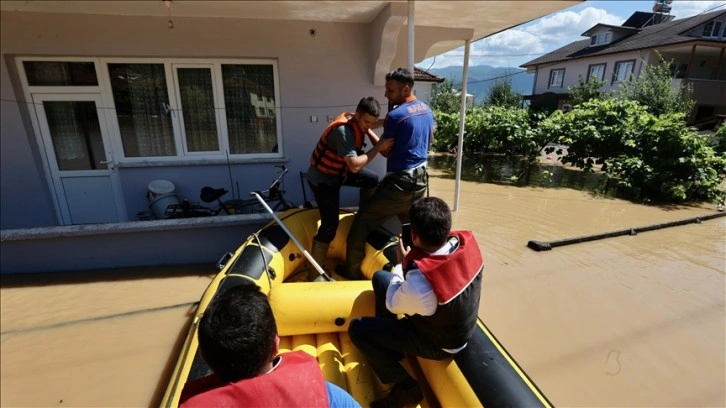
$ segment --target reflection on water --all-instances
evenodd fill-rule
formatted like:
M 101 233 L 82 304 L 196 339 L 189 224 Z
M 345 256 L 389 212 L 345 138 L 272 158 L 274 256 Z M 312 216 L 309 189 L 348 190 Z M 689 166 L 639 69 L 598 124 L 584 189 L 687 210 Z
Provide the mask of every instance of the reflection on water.
M 555 406 L 572 407 L 703 407 L 726 406 L 726 218 L 563 247 L 536 253 L 525 246 L 530 239 L 548 241 L 676 220 L 714 212 L 713 205 L 647 206 L 596 195 L 570 188 L 518 187 L 505 182 L 517 169 L 499 170 L 497 184 L 471 176 L 473 160 L 465 159 L 459 209 L 454 214 L 454 228 L 473 230 L 486 261 L 479 315 Z M 152 406 L 157 405 L 194 313 L 194 307 L 209 282 L 214 265 L 193 269 L 181 266 L 166 274 L 155 268 L 40 279 L 37 275 L 10 283 L 4 276 L 0 290 L 1 349 L 0 368 L 0 407 Z M 431 160 L 430 194 L 454 203 L 453 157 L 436 157 Z M 561 179 L 573 186 L 584 181 L 563 170 Z M 439 160 L 450 160 L 451 169 L 441 170 Z
M 486 154 L 463 157 L 461 180 L 484 182 L 507 185 L 564 188 L 571 188 L 588 192 L 592 192 L 604 182 L 603 174 L 584 172 L 576 168 L 563 166 L 557 162 L 557 154 L 543 155 L 541 164 L 531 166 L 525 161 L 519 158 L 508 157 L 503 155 Z M 451 154 L 436 154 L 429 158 L 430 167 L 440 170 L 444 177 L 455 178 L 456 156 Z

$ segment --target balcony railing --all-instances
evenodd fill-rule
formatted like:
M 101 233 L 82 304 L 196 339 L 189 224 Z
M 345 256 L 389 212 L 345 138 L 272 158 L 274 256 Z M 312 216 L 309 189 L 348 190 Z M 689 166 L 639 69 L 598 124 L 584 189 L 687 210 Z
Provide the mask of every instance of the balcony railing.
M 717 106 L 726 104 L 726 100 L 723 95 L 726 95 L 726 81 L 722 80 L 694 79 L 677 79 L 673 81 L 673 87 L 675 88 L 679 87 L 683 84 L 691 84 L 693 88 L 693 93 L 692 97 L 696 102 L 699 105 Z

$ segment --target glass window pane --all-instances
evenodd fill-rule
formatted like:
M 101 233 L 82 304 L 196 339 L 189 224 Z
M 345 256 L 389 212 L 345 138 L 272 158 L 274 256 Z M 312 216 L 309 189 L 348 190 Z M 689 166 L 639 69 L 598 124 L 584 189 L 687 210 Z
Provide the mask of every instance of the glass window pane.
M 594 77 L 597 81 L 602 81 L 604 76 L 605 66 L 604 64 L 597 64 L 599 65 L 594 65 L 590 67 L 590 71 L 588 76 L 588 80 Z
M 108 64 L 109 72 L 118 122 L 124 150 L 125 157 L 175 156 L 176 152 L 167 87 L 163 64 Z
M 616 68 L 616 75 L 615 81 L 625 81 L 629 80 L 631 74 L 633 69 L 633 62 L 620 62 L 622 63 L 617 63 Z
M 94 62 L 72 62 L 50 61 L 23 61 L 23 64 L 29 86 L 97 86 L 98 84 Z
M 107 165 L 100 163 L 106 159 L 95 103 L 91 101 L 76 102 L 72 101 L 44 101 L 43 105 L 59 170 L 82 170 L 105 169 Z
M 713 28 L 714 22 L 712 21 L 704 25 L 703 36 L 705 37 L 709 37 L 711 34 Z
M 218 151 L 219 147 L 215 112 L 211 70 L 207 68 L 178 68 L 177 72 L 183 117 L 185 134 L 187 145 L 187 150 L 191 152 Z
M 273 65 L 232 65 L 222 64 L 222 71 L 226 117 L 230 150 L 230 154 L 261 153 L 277 152 L 277 130 L 275 118 L 261 113 L 260 108 L 275 110 Z

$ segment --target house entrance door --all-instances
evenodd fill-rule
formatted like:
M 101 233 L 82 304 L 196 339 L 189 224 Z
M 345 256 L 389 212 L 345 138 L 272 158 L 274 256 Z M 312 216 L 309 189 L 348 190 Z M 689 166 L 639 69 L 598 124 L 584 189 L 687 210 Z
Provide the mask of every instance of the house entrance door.
M 58 202 L 62 219 L 63 225 L 114 222 L 125 220 L 124 209 L 117 171 L 115 167 L 109 141 L 104 113 L 101 109 L 101 97 L 96 94 L 32 94 L 33 100 L 42 139 L 44 151 L 50 169 L 52 186 Z

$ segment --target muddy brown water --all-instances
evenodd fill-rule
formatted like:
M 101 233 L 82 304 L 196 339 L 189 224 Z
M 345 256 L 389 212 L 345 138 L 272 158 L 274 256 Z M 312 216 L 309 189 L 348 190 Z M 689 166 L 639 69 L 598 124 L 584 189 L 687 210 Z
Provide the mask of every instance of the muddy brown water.
M 712 204 L 654 207 L 608 198 L 596 198 L 588 192 L 565 188 L 519 187 L 462 180 L 459 209 L 454 216 L 454 227 L 474 230 L 484 256 L 486 265 L 480 316 L 528 374 L 556 406 L 569 407 L 726 407 L 726 217 L 694 224 L 555 248 L 544 253 L 526 248 L 529 240 L 548 241 L 666 222 L 715 212 Z M 87 279 L 85 274 L 35 279 L 33 284 L 4 281 L 0 291 L 0 404 L 4 407 L 97 406 L 142 407 L 158 404 L 192 316 L 194 306 L 214 273 L 211 265 L 107 272 L 97 279 Z M 454 205 L 455 184 L 448 174 L 432 169 L 431 193 Z

